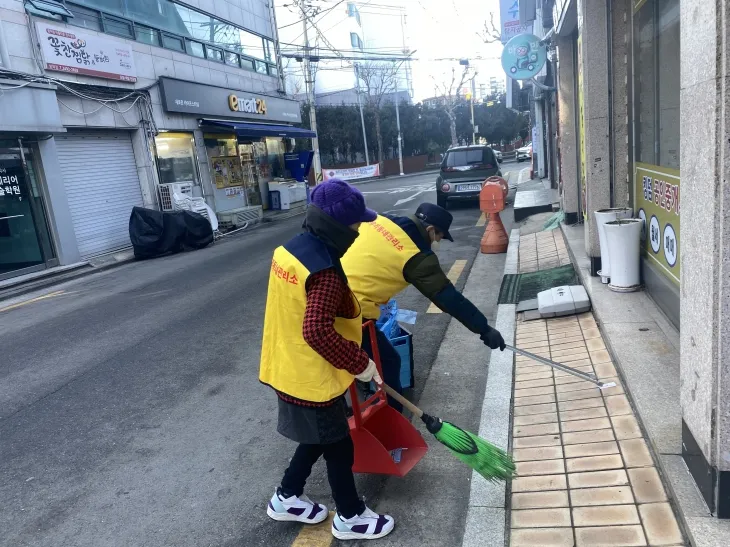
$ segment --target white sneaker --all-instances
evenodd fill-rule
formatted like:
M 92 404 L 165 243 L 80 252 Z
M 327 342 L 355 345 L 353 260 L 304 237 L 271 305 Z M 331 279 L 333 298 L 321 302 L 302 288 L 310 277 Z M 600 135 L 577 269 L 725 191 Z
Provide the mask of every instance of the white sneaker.
M 394 519 L 389 515 L 380 515 L 366 507 L 364 512 L 349 519 L 345 519 L 338 513 L 334 516 L 332 527 L 332 534 L 339 540 L 372 539 L 376 539 L 381 538 L 389 534 L 394 528 Z
M 267 513 L 270 518 L 277 521 L 294 521 L 309 524 L 316 524 L 324 521 L 328 516 L 328 509 L 323 505 L 312 502 L 305 494 L 299 497 L 293 496 L 286 498 L 276 491 L 267 505 Z

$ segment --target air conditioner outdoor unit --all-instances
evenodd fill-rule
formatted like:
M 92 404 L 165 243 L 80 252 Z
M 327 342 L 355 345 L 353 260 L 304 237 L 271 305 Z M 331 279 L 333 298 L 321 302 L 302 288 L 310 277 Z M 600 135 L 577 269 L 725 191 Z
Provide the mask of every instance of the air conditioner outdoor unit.
M 160 201 L 161 210 L 166 212 L 175 210 L 175 206 L 173 198 L 173 194 L 175 193 L 193 198 L 192 188 L 193 190 L 193 182 L 185 182 L 183 183 L 167 183 L 158 185 L 158 189 Z

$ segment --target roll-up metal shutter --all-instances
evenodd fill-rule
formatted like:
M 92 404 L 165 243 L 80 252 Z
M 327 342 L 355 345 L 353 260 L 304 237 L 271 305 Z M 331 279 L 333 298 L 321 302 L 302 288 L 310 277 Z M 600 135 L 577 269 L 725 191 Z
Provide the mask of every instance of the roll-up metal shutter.
M 129 217 L 133 207 L 144 205 L 130 135 L 125 132 L 107 132 L 85 131 L 71 132 L 55 137 L 60 165 L 80 254 L 85 259 L 98 255 L 122 249 L 131 245 L 128 230 Z

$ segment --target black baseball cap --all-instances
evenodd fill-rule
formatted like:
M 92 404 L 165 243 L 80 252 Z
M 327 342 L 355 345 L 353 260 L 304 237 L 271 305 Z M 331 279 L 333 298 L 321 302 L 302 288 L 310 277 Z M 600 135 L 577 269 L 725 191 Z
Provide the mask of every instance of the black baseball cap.
M 449 231 L 453 218 L 453 216 L 444 208 L 432 203 L 421 203 L 417 209 L 415 215 L 417 218 L 426 223 L 433 226 L 441 232 L 444 238 L 450 241 L 454 241 Z

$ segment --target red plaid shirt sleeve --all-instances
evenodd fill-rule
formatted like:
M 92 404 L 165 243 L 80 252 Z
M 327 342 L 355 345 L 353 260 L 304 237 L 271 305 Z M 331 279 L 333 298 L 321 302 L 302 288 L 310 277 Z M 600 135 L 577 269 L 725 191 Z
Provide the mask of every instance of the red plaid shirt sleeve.
M 357 343 L 347 340 L 335 330 L 334 323 L 337 316 L 352 317 L 354 313 L 350 291 L 346 284 L 332 268 L 312 274 L 307 281 L 307 302 L 303 326 L 303 336 L 309 346 L 336 368 L 346 370 L 354 375 L 361 373 L 367 366 L 369 358 Z

